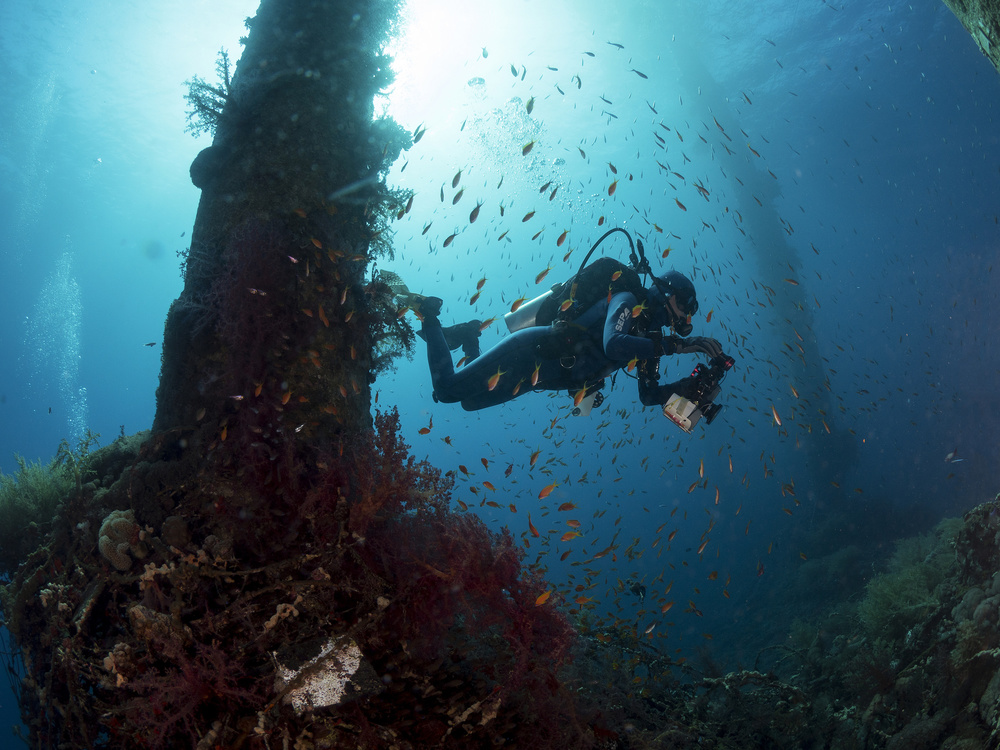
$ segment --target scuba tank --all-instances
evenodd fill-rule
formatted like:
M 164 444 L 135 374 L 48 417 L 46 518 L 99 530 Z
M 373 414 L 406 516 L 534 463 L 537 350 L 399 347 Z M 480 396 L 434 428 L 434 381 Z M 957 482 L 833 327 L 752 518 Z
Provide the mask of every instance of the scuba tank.
M 521 305 L 516 311 L 510 312 L 504 315 L 504 320 L 510 333 L 530 327 L 535 326 L 538 314 L 544 303 L 552 296 L 553 292 L 551 289 L 529 301 Z

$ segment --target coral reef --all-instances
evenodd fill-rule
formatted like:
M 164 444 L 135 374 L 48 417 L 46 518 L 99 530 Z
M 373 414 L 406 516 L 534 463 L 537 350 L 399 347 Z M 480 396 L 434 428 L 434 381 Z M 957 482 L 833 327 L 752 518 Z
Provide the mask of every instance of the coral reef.
M 63 439 L 55 457 L 46 467 L 39 462 L 30 463 L 17 456 L 18 471 L 12 475 L 0 474 L 0 577 L 9 577 L 47 535 L 62 503 L 79 496 L 86 481 L 115 478 L 134 457 L 139 446 L 150 433 L 142 432 L 128 437 L 122 436 L 103 448 L 94 451 L 100 436 L 87 430 L 74 449 Z
M 196 135 L 200 133 L 214 134 L 219 120 L 222 116 L 232 90 L 232 83 L 228 51 L 221 49 L 217 55 L 216 70 L 220 82 L 215 85 L 210 84 L 197 75 L 187 81 L 188 91 L 185 98 L 189 106 L 186 131 Z
M 559 608 L 534 604 L 547 585 L 522 567 L 522 554 L 508 534 L 493 534 L 474 516 L 450 512 L 450 481 L 426 463 L 413 460 L 398 433 L 398 414 L 376 413 L 374 438 L 342 457 L 328 455 L 302 496 L 294 494 L 298 481 L 288 476 L 258 490 L 241 479 L 239 466 L 209 467 L 191 454 L 169 462 L 171 439 L 155 436 L 116 480 L 85 484 L 80 501 L 63 505 L 49 544 L 31 555 L 2 594 L 7 627 L 29 658 L 21 698 L 22 714 L 37 747 L 194 747 L 208 736 L 228 746 L 273 747 L 287 738 L 320 747 L 424 747 L 435 744 L 480 748 L 503 736 L 509 744 L 540 747 L 586 747 L 593 737 L 558 678 L 574 638 L 570 625 Z M 149 551 L 140 568 L 129 553 L 111 576 L 99 539 L 114 533 L 119 553 L 137 543 L 140 532 Z M 193 464 L 202 467 L 197 482 L 182 482 Z
M 141 540 L 142 531 L 136 522 L 133 511 L 114 510 L 110 512 L 101 525 L 98 538 L 98 547 L 101 555 L 113 564 L 115 568 L 121 571 L 129 570 L 133 564 L 133 559 L 141 559 L 147 555 L 148 551 Z
M 17 456 L 18 469 L 14 475 L 0 474 L 0 575 L 10 575 L 30 552 L 35 549 L 44 537 L 58 506 L 68 494 L 74 484 L 71 477 L 55 460 L 45 467 L 39 462 L 30 463 Z
M 929 534 L 898 542 L 885 572 L 874 576 L 861 603 L 841 603 L 815 626 L 799 621 L 773 670 L 804 691 L 814 705 L 825 705 L 827 715 L 835 719 L 838 741 L 825 746 L 868 748 L 994 748 L 1000 746 L 1000 718 L 994 706 L 1000 687 L 1000 497 L 972 510 L 962 519 L 945 519 Z

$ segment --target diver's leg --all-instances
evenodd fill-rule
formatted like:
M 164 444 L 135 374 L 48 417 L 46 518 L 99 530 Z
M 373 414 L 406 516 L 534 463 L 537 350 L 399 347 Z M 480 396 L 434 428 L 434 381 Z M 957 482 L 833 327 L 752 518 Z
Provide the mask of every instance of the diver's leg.
M 530 382 L 533 371 L 540 363 L 536 350 L 538 343 L 547 334 L 547 328 L 534 327 L 520 330 L 505 339 L 455 375 L 456 380 L 461 379 L 467 384 L 461 401 L 464 409 L 472 411 L 504 403 L 532 390 Z M 490 384 L 494 376 L 498 376 L 491 389 Z
M 423 333 L 428 345 L 428 360 L 431 371 L 435 397 L 438 401 L 448 403 L 462 401 L 465 408 L 480 408 L 500 403 L 530 389 L 528 383 L 532 369 L 536 334 L 531 328 L 521 331 L 505 339 L 469 365 L 455 372 L 447 343 L 437 321 L 424 318 Z M 465 401 L 477 402 L 482 398 L 482 406 L 469 407 Z M 515 387 L 520 382 L 521 388 Z
M 454 365 L 449 347 L 439 320 L 436 316 L 425 315 L 423 319 L 421 333 L 427 344 L 428 363 L 434 392 L 434 396 L 437 400 L 449 403 L 460 400 L 460 398 L 450 398 L 447 385 L 454 376 Z

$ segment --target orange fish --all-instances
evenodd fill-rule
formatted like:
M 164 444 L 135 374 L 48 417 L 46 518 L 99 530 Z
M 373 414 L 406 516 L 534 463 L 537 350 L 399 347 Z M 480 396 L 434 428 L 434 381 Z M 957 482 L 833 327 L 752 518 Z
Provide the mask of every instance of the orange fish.
M 611 281 L 613 282 L 618 280 L 622 274 L 622 271 L 619 270 L 614 272 L 611 277 Z
M 632 318 L 637 318 L 644 310 L 648 309 L 645 302 L 645 301 L 637 305 L 632 308 L 631 315 Z
M 536 366 L 532 373 L 531 378 L 531 383 L 532 387 L 535 387 L 539 381 L 540 375 L 540 369 L 541 363 L 536 363 Z
M 665 603 L 661 606 L 661 613 L 665 613 L 670 609 L 671 609 L 674 603 L 674 601 L 672 600 Z
M 540 537 L 540 533 L 531 521 L 530 512 L 528 514 L 528 524 L 530 533 L 535 537 Z
M 501 376 L 507 372 L 503 371 L 498 368 L 498 372 L 490 377 L 488 381 L 488 390 L 491 391 L 495 389 L 498 383 Z
M 638 358 L 634 357 L 627 365 L 627 371 L 632 372 L 637 365 Z
M 608 186 L 608 195 L 613 196 L 615 192 L 618 182 L 617 178 Z
M 661 256 L 663 258 L 667 258 L 672 249 L 672 248 L 668 246 L 663 252 Z
M 535 606 L 540 606 L 544 604 L 549 598 L 551 594 L 551 590 L 545 592 L 537 597 L 535 601 Z
M 586 395 L 587 388 L 585 386 L 580 389 L 574 395 L 573 401 L 574 407 L 578 406 L 584 399 Z
M 480 460 L 484 467 L 488 470 L 489 462 L 488 458 L 482 457 Z
M 545 278 L 552 269 L 552 267 L 550 266 L 536 276 L 535 284 L 539 284 Z
M 558 511 L 568 511 L 576 508 L 576 504 L 571 502 L 567 502 L 559 505 Z
M 582 536 L 579 532 L 571 531 L 566 533 L 561 537 L 560 541 L 564 542 L 569 541 L 575 538 Z
M 714 310 L 714 308 L 709 311 L 709 312 L 706 317 L 706 323 L 710 323 L 711 321 Z
M 782 424 L 781 420 L 773 404 L 771 406 L 772 414 L 777 425 L 779 428 Z
M 540 499 L 544 499 L 549 496 L 554 489 L 558 486 L 558 483 L 552 483 L 543 488 L 539 493 L 538 498 Z
M 533 467 L 537 461 L 541 451 L 540 449 L 532 453 L 530 459 L 530 467 Z
M 581 522 L 577 520 L 569 520 L 565 523 L 572 528 L 575 529 L 579 528 L 581 526 Z
M 483 486 L 488 490 L 495 492 L 496 490 L 495 486 L 490 482 L 488 481 L 483 481 Z
M 321 241 L 315 238 L 310 238 L 311 243 L 318 249 L 322 249 L 322 245 Z
M 574 300 L 571 298 L 564 301 L 560 306 L 559 311 L 563 312 L 567 310 L 574 304 Z
M 511 307 L 511 313 L 516 312 L 519 308 L 527 299 L 524 295 L 518 299 L 514 301 Z

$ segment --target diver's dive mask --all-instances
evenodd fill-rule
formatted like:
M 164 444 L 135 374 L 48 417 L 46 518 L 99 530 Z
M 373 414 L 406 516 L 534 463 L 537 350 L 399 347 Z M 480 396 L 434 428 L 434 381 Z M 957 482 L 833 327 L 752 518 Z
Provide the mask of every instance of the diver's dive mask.
M 687 277 L 676 271 L 672 270 L 660 277 L 653 277 L 653 287 L 650 291 L 654 301 L 662 304 L 667 319 L 666 324 L 673 328 L 676 333 L 681 336 L 688 336 L 692 331 L 691 317 L 698 311 L 698 302 L 693 284 Z
M 691 334 L 693 327 L 691 321 L 690 315 L 685 313 L 681 308 L 675 294 L 667 298 L 667 303 L 666 307 L 671 319 L 670 324 L 674 331 L 680 336 L 685 337 Z M 695 302 L 693 307 L 697 308 L 697 302 Z

